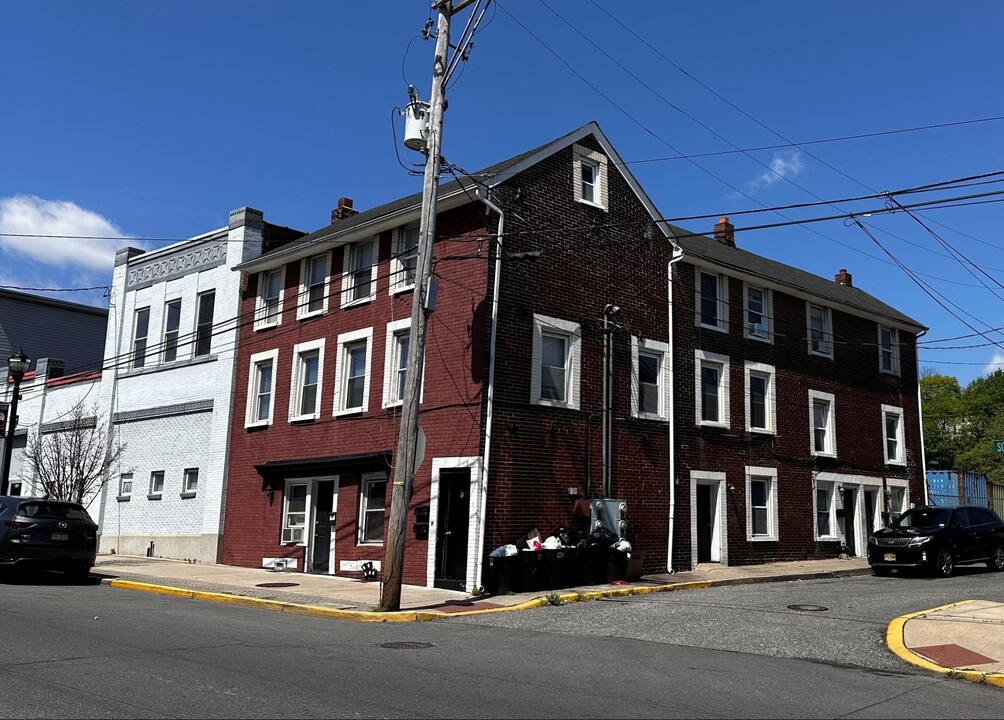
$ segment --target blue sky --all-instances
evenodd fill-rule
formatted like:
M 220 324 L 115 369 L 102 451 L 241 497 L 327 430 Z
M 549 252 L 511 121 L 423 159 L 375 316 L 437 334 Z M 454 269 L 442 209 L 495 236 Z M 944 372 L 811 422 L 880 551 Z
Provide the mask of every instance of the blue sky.
M 421 189 L 421 181 L 397 165 L 402 122 L 391 111 L 407 102 L 407 82 L 428 96 L 433 45 L 418 36 L 430 12 L 424 0 L 390 0 L 381 3 L 228 1 L 156 3 L 77 1 L 10 3 L 3 10 L 4 109 L 0 114 L 0 233 L 110 236 L 133 239 L 94 240 L 0 236 L 0 285 L 71 288 L 106 285 L 115 248 L 130 244 L 152 248 L 225 225 L 229 210 L 245 205 L 260 208 L 269 221 L 310 232 L 325 225 L 339 197 L 349 196 L 361 210 Z M 999 89 L 1004 49 L 997 36 L 1004 25 L 1004 4 L 989 2 L 787 3 L 578 0 L 503 0 L 480 31 L 463 73 L 449 89 L 443 155 L 465 170 L 476 170 L 596 120 L 627 162 L 633 171 L 665 217 L 674 218 L 872 194 L 1004 169 L 1004 120 L 862 139 L 678 160 L 660 158 L 810 141 L 1004 115 Z M 739 246 L 827 277 L 846 267 L 857 285 L 930 327 L 927 340 L 973 334 L 956 315 L 983 332 L 1004 325 L 1003 207 L 997 203 L 923 211 L 923 221 L 980 270 L 969 269 L 919 223 L 902 212 L 863 219 L 885 249 L 959 309 L 944 310 L 858 228 L 839 222 L 738 233 Z M 920 363 L 967 382 L 1004 362 L 1004 351 L 978 336 L 926 345 Z M 775 213 L 732 217 L 736 227 L 785 221 Z M 998 190 L 1000 183 L 940 192 L 941 198 Z M 791 219 L 837 214 L 826 206 L 784 213 Z M 101 305 L 101 292 L 59 293 L 59 297 Z M 710 231 L 714 220 L 679 223 L 697 231 Z M 883 206 L 873 201 L 840 205 L 842 211 Z M 989 333 L 1004 346 L 1004 333 Z

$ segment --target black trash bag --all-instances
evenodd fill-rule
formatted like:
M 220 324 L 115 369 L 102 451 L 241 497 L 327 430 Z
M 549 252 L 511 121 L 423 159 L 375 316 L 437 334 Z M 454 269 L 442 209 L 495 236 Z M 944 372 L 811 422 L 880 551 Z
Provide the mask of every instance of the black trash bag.
M 611 546 L 619 539 L 618 536 L 608 529 L 604 527 L 599 527 L 590 534 L 589 541 L 590 545 L 595 545 L 607 548 Z
M 555 535 L 565 547 L 574 547 L 579 543 L 580 537 L 579 532 L 573 528 L 559 528 Z

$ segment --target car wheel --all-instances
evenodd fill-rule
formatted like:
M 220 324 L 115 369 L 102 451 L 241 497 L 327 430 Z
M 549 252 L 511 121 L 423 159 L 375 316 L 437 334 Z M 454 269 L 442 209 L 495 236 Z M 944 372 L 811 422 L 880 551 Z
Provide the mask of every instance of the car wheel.
M 991 570 L 998 572 L 1004 571 L 1004 546 L 1000 545 L 996 545 L 993 550 L 988 564 Z
M 890 575 L 891 571 L 891 568 L 886 566 L 872 566 L 873 573 L 877 576 L 881 576 L 882 577 Z
M 936 575 L 942 577 L 950 577 L 954 574 L 955 566 L 955 560 L 953 551 L 948 548 L 944 548 L 937 552 L 933 568 Z

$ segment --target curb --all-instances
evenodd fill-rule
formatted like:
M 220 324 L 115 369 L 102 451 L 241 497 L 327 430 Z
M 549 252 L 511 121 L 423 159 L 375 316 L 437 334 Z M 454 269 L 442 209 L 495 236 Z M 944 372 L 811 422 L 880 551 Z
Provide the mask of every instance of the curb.
M 803 573 L 778 576 L 685 582 L 627 587 L 585 592 L 553 593 L 508 606 L 451 612 L 418 609 L 392 612 L 349 610 L 271 600 L 217 592 L 203 591 L 142 582 L 102 577 L 101 583 L 112 587 L 187 599 L 207 601 L 293 614 L 370 623 L 393 623 L 420 622 L 533 609 L 552 604 L 565 604 L 610 598 L 678 591 L 705 589 L 715 587 L 822 578 L 841 578 L 872 573 L 870 568 L 849 570 L 844 572 Z
M 966 600 L 912 613 L 898 617 L 891 621 L 887 628 L 886 637 L 886 643 L 889 649 L 901 659 L 908 663 L 929 671 L 937 673 L 947 677 L 967 680 L 971 682 L 1004 688 L 1004 674 L 998 673 L 990 673 L 974 670 L 960 670 L 943 666 L 933 662 L 906 647 L 904 639 L 904 633 L 907 622 L 912 619 L 925 616 L 935 612 L 965 605 L 975 601 L 971 600 Z

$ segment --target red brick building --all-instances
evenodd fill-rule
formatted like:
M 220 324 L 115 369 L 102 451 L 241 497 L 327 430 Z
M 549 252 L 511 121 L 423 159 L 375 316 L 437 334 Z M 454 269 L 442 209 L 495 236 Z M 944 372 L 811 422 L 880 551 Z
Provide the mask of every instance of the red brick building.
M 922 326 L 847 283 L 834 283 L 736 249 L 726 222 L 716 228 L 717 239 L 694 237 L 667 224 L 593 122 L 553 142 L 441 188 L 433 266 L 438 292 L 429 319 L 419 423 L 428 441 L 409 507 L 405 582 L 469 588 L 481 584 L 486 553 L 537 528 L 544 536 L 569 523 L 575 488 L 624 502 L 628 537 L 651 572 L 707 561 L 738 563 L 835 555 L 843 542 L 861 553 L 865 526 L 897 503 L 914 501 L 923 494 L 915 338 Z M 412 296 L 420 194 L 355 215 L 348 200 L 333 212 L 331 225 L 244 265 L 243 317 L 252 319 L 240 334 L 224 533 L 224 562 L 262 567 L 284 558 L 309 571 L 352 575 L 382 560 L 388 479 L 394 462 Z

